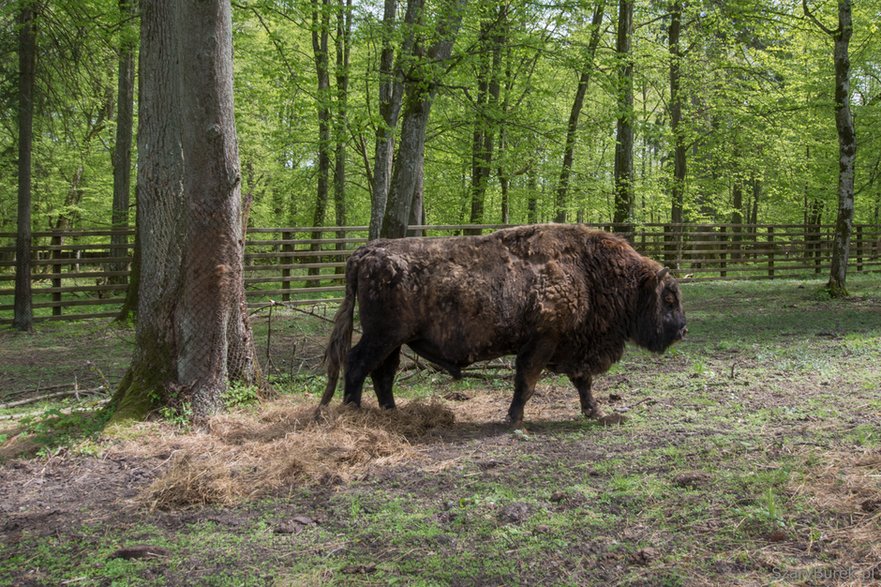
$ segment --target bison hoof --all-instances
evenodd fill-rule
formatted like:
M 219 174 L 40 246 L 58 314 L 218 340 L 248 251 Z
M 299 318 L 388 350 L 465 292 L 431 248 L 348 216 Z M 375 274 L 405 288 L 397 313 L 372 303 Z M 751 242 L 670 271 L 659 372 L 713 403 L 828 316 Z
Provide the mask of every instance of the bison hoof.
M 601 419 L 603 416 L 599 409 L 595 408 L 589 408 L 587 409 L 582 409 L 582 416 L 586 418 L 593 419 Z

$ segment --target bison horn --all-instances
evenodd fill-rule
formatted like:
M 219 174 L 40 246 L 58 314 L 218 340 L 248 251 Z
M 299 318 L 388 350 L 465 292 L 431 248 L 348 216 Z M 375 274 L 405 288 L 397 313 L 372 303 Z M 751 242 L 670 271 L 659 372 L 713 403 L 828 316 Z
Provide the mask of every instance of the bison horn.
M 669 274 L 670 269 L 666 267 L 662 267 L 658 272 L 656 276 L 656 278 L 658 282 L 662 281 L 667 274 Z

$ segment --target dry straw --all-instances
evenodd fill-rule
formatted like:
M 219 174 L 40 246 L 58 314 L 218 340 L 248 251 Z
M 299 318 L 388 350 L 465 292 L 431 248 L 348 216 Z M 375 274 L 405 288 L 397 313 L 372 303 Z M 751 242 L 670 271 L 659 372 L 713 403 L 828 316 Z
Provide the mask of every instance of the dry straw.
M 878 538 L 881 534 L 881 451 L 876 450 L 861 452 L 830 451 L 824 455 L 823 464 L 815 469 L 800 485 L 794 488 L 794 493 L 803 497 L 815 511 L 823 513 L 814 530 L 819 529 L 826 544 L 822 547 L 826 551 L 837 551 L 835 583 L 839 585 L 864 585 L 881 583 L 881 542 Z M 823 569 L 801 569 L 803 576 L 821 577 Z
M 149 487 L 141 498 L 148 507 L 161 509 L 202 504 L 233 504 L 251 498 L 314 483 L 333 484 L 363 473 L 371 466 L 394 464 L 417 456 L 411 443 L 439 429 L 450 427 L 454 420 L 453 412 L 439 401 L 412 401 L 393 411 L 385 411 L 374 408 L 353 409 L 343 406 L 332 406 L 317 414 L 313 405 L 298 405 L 290 400 L 279 400 L 254 413 L 242 412 L 214 417 L 205 432 L 166 439 L 166 447 L 152 446 L 150 452 L 168 454 L 168 467 Z

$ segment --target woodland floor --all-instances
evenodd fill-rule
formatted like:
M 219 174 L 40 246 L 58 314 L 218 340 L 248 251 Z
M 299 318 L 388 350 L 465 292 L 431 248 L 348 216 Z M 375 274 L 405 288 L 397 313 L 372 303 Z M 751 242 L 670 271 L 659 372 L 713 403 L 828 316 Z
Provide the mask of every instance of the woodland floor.
M 256 315 L 256 338 L 264 359 L 268 354 L 279 399 L 265 404 L 247 403 L 249 390 L 235 390 L 230 399 L 239 404 L 204 431 L 190 431 L 173 419 L 142 424 L 104 434 L 93 411 L 69 411 L 99 401 L 121 376 L 133 349 L 131 331 L 98 323 L 40 325 L 34 336 L 0 330 L 0 403 L 77 388 L 81 396 L 0 410 L 0 585 L 836 585 L 881 584 L 881 276 L 850 276 L 850 298 L 829 301 L 816 281 L 690 283 L 683 286 L 690 337 L 662 357 L 629 348 L 623 361 L 595 382 L 602 411 L 624 417 L 623 423 L 607 426 L 579 417 L 577 395 L 563 378 L 546 376 L 526 408 L 526 432 L 513 432 L 502 424 L 511 393 L 511 375 L 504 362 L 483 366 L 461 381 L 409 365 L 398 377 L 398 413 L 334 409 L 318 424 L 310 416 L 324 382 L 317 363 L 329 325 L 320 317 L 292 311 L 274 312 L 270 331 L 266 312 Z

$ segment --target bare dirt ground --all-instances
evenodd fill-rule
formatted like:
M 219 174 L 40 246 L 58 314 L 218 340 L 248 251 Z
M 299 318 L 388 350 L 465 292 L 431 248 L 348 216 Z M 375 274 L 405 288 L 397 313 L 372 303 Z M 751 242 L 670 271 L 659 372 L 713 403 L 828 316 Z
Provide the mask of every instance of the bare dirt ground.
M 691 336 L 677 351 L 661 357 L 630 350 L 623 363 L 596 382 L 602 411 L 620 416 L 621 424 L 606 426 L 579 417 L 577 395 L 562 379 L 546 377 L 526 408 L 526 432 L 512 432 L 503 423 L 511 385 L 506 369 L 486 368 L 460 383 L 427 371 L 407 370 L 399 377 L 403 408 L 393 415 L 370 408 L 357 412 L 335 408 L 318 424 L 310 418 L 323 378 L 314 371 L 324 333 L 322 320 L 289 318 L 274 324 L 270 341 L 264 323 L 258 328 L 260 345 L 268 344 L 283 397 L 267 406 L 240 408 L 198 433 L 155 421 L 110 436 L 72 435 L 67 443 L 51 443 L 38 435 L 39 419 L 7 426 L 0 475 L 0 584 L 274 585 L 391 584 L 867 585 L 881 583 L 881 304 L 877 281 L 867 281 L 850 301 L 825 301 L 797 283 L 686 287 Z M 17 392 L 71 381 L 96 388 L 131 352 L 125 333 L 89 326 L 53 331 L 51 348 L 39 348 L 47 339 L 0 333 L 0 390 Z M 42 448 L 38 457 L 15 458 L 15 451 Z

